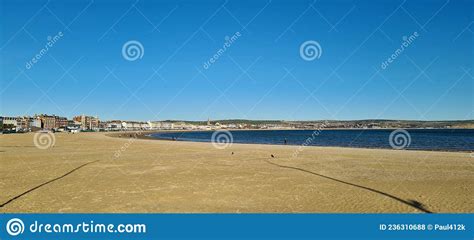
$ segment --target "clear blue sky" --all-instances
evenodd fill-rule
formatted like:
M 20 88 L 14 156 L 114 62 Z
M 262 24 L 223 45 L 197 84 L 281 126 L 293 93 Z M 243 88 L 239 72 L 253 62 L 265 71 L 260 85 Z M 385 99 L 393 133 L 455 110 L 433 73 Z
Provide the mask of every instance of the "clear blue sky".
M 147 1 L 23 1 L 3 0 L 0 4 L 1 23 L 0 48 L 1 115 L 13 116 L 46 113 L 70 117 L 80 114 L 98 115 L 102 119 L 147 120 L 182 119 L 192 120 L 240 118 L 301 120 L 334 119 L 474 119 L 473 40 L 473 1 L 289 1 Z M 144 47 L 144 57 L 135 61 L 127 61 L 122 55 L 122 45 L 131 40 L 139 41 Z M 300 45 L 309 40 L 317 41 L 322 49 L 321 58 L 306 62 L 300 55 Z M 402 45 L 404 36 L 409 36 L 418 31 L 419 36 L 384 70 L 380 65 Z M 59 31 L 64 34 L 29 70 L 25 64 L 39 54 L 47 42 L 48 36 L 55 36 Z M 231 36 L 238 31 L 240 35 L 207 70 L 202 66 L 224 45 L 226 36 Z

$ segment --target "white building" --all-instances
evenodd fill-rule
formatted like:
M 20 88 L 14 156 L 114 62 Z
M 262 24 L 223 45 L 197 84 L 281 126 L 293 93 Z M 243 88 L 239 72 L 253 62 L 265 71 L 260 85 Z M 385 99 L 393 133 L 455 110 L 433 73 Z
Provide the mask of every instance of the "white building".
M 14 125 L 16 128 L 17 124 L 17 117 L 3 117 L 3 124 L 6 124 L 4 125 L 9 124 Z
M 146 129 L 148 128 L 148 124 L 144 122 L 140 122 L 128 121 L 124 122 L 126 121 L 122 122 L 122 128 L 126 130 L 139 130 Z
M 3 117 L 3 126 L 8 125 L 12 125 L 13 127 L 11 128 L 16 129 L 18 125 L 17 124 L 17 117 Z
M 148 128 L 149 129 L 154 130 L 156 129 L 160 129 L 161 127 L 161 122 L 155 121 L 151 122 L 153 121 L 149 121 L 147 122 Z
M 161 122 L 161 129 L 174 129 L 174 124 L 170 122 Z
M 149 129 L 149 127 L 148 123 L 144 122 L 140 122 L 139 125 L 140 125 L 140 129 L 146 130 L 144 129 Z
M 105 126 L 106 130 L 113 131 L 121 130 L 122 128 L 122 122 L 118 121 L 110 121 L 105 124 Z
M 30 118 L 29 121 L 29 128 L 41 128 L 41 120 L 38 118 Z

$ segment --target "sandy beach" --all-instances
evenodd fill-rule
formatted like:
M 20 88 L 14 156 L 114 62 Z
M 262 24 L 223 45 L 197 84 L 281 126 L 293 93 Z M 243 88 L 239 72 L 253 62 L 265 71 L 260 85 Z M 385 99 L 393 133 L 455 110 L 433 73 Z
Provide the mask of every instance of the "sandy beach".
M 456 212 L 473 212 L 474 160 L 469 153 L 364 149 L 325 147 L 307 147 L 301 150 L 296 146 L 255 145 L 235 144 L 225 149 L 215 149 L 211 143 L 201 143 L 112 137 L 102 133 L 55 134 L 55 146 L 47 149 L 40 149 L 34 146 L 34 133 L 0 135 L 0 212 L 215 212 L 353 212 L 360 213 L 387 212 L 391 213 Z M 294 151 L 299 151 L 295 159 Z

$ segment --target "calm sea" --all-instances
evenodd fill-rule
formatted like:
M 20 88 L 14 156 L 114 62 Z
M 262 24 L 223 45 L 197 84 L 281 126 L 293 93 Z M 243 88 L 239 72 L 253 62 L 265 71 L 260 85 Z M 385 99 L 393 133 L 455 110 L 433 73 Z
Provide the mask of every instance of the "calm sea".
M 234 143 L 271 144 L 284 144 L 293 145 L 320 146 L 354 147 L 367 148 L 397 148 L 427 150 L 464 151 L 474 151 L 474 129 L 408 129 L 407 132 L 394 132 L 394 130 L 374 130 L 322 130 L 318 131 L 308 130 L 266 130 L 230 131 Z M 179 141 L 189 141 L 208 142 L 212 141 L 214 132 L 210 131 L 196 131 L 192 132 L 178 132 L 156 133 L 150 136 L 161 139 L 175 139 Z M 222 137 L 224 133 L 216 133 L 213 138 L 225 141 L 228 137 Z

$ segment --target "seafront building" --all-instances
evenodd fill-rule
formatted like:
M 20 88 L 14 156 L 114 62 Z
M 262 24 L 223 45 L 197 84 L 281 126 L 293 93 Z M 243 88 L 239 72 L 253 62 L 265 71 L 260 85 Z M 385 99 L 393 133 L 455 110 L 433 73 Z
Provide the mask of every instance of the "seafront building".
M 41 129 L 41 120 L 37 117 L 31 117 L 26 116 L 22 117 L 18 117 L 17 120 L 17 130 L 22 131 L 28 131 Z
M 24 116 L 22 117 L 8 117 L 4 116 L 6 117 L 1 117 L 1 124 L 0 122 L 1 130 L 5 128 L 9 130 L 22 131 L 28 131 L 32 130 L 41 129 L 41 122 L 39 118 L 33 117 Z
M 34 117 L 38 117 L 41 121 L 41 127 L 42 129 L 51 130 L 55 128 L 56 126 L 56 117 L 55 115 L 51 115 L 41 114 L 42 115 L 37 115 Z
M 161 127 L 158 129 L 164 129 L 168 130 L 170 129 L 174 129 L 174 124 L 171 122 L 161 122 Z
M 110 121 L 104 122 L 104 129 L 106 130 L 113 131 L 117 131 L 122 129 L 122 121 L 118 120 L 114 120 Z
M 68 119 L 65 117 L 63 117 L 55 116 L 55 128 L 57 129 L 62 128 L 66 128 L 68 125 Z
M 147 124 L 149 129 L 160 129 L 161 127 L 161 123 L 163 122 L 157 121 L 148 121 Z
M 3 126 L 11 126 L 12 128 L 16 128 L 17 126 L 17 118 L 15 117 L 2 117 Z
M 144 122 L 130 121 L 126 121 L 122 122 L 122 129 L 127 130 L 145 130 L 149 129 L 149 127 L 148 123 Z
M 83 115 L 73 117 L 73 122 L 74 120 L 75 124 L 80 125 L 81 129 L 84 130 L 98 130 L 99 128 L 99 122 L 100 122 L 98 117 L 88 116 L 87 116 L 83 114 Z

